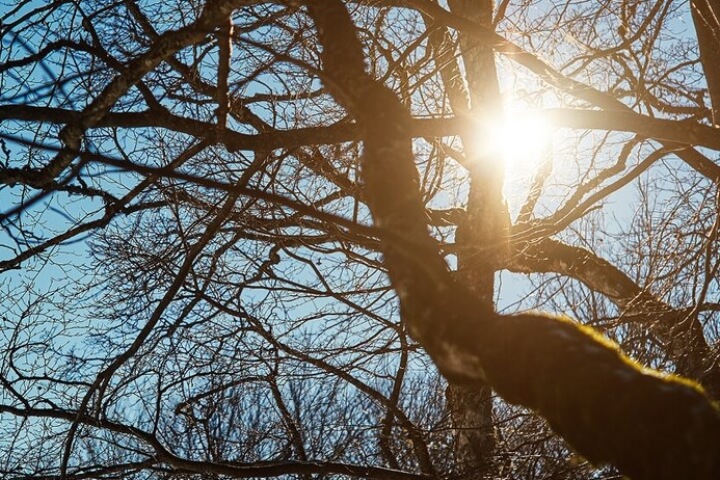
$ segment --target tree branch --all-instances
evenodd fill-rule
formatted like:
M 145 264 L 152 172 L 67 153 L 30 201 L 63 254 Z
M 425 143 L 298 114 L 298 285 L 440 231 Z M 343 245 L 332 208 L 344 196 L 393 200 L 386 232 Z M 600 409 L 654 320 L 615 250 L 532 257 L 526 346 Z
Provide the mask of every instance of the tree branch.
M 387 229 L 412 239 L 416 248 L 400 252 L 381 236 L 381 245 L 391 281 L 399 296 L 402 315 L 414 337 L 421 342 L 446 376 L 455 374 L 468 380 L 486 378 L 504 399 L 534 409 L 548 420 L 552 427 L 592 462 L 609 462 L 637 480 L 684 478 L 711 479 L 720 478 L 720 416 L 700 387 L 690 381 L 668 377 L 633 364 L 616 346 L 589 329 L 570 321 L 538 314 L 503 316 L 482 309 L 484 305 L 459 286 L 453 288 L 450 277 L 426 228 L 407 126 L 409 115 L 391 92 L 364 73 L 362 49 L 347 11 L 339 0 L 325 0 L 321 2 L 306 1 L 307 8 L 318 29 L 326 82 L 334 95 L 364 127 L 365 148 L 362 163 L 369 205 L 376 223 Z

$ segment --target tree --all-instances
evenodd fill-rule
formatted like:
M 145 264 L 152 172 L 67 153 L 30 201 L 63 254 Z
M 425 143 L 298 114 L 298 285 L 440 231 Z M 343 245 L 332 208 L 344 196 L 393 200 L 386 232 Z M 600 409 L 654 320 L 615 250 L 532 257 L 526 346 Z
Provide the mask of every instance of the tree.
M 7 6 L 2 22 L 2 148 L 4 287 L 2 388 L 3 474 L 11 478 L 211 478 L 349 476 L 378 478 L 505 477 L 611 478 L 619 472 L 635 478 L 718 478 L 720 419 L 711 399 L 720 395 L 717 354 L 717 250 L 718 123 L 718 14 L 709 0 L 575 4 L 571 2 L 448 1 L 286 2 L 235 0 L 167 3 L 92 0 Z M 543 120 L 569 133 L 560 146 L 542 148 L 541 165 L 515 183 L 507 181 L 497 126 L 510 114 L 502 98 L 507 88 L 543 113 Z M 501 270 L 527 275 L 536 290 L 504 313 L 496 303 L 514 292 L 495 282 Z M 610 335 L 644 364 L 678 376 L 638 366 L 598 333 Z M 567 316 L 523 312 L 529 306 Z M 571 446 L 549 434 L 540 417 Z

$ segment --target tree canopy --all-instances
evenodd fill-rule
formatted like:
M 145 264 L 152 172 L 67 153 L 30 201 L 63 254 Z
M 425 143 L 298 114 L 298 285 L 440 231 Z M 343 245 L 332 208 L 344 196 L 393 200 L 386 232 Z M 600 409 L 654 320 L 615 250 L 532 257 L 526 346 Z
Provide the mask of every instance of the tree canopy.
M 0 283 L 4 296 L 0 318 L 0 470 L 4 478 L 551 478 L 720 479 L 720 391 L 718 274 L 720 110 L 720 10 L 711 0 L 587 2 L 544 0 L 401 0 L 207 1 L 64 0 L 5 2 L 0 10 L 0 200 Z

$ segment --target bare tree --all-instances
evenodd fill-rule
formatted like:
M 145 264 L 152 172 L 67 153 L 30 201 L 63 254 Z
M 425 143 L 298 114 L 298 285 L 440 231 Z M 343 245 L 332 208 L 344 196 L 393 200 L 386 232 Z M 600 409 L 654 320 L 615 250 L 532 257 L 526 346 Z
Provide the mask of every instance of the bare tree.
M 42 4 L 27 1 L 3 7 L 0 112 L 3 164 L 0 168 L 3 290 L 0 423 L 4 436 L 0 469 L 7 478 L 260 478 L 279 477 L 460 478 L 719 478 L 720 417 L 712 403 L 720 394 L 717 346 L 718 190 L 718 31 L 717 10 L 709 0 L 640 2 L 486 1 L 261 1 L 151 2 L 88 0 Z M 556 129 L 535 145 L 529 140 L 546 125 Z M 537 114 L 541 122 L 519 126 Z

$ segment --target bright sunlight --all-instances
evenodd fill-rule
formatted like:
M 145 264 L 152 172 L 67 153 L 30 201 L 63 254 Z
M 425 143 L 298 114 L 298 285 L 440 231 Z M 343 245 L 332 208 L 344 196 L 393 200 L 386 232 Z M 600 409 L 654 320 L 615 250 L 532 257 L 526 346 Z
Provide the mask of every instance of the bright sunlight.
M 489 126 L 490 135 L 488 139 L 488 153 L 496 153 L 502 158 L 505 164 L 507 173 L 511 175 L 518 174 L 522 176 L 534 173 L 545 158 L 551 153 L 552 145 L 553 128 L 543 119 L 541 115 L 531 110 L 517 108 L 512 104 L 506 104 L 505 120 Z

